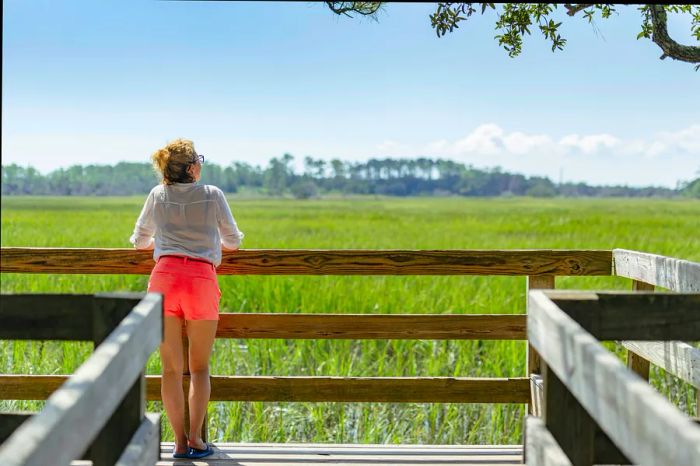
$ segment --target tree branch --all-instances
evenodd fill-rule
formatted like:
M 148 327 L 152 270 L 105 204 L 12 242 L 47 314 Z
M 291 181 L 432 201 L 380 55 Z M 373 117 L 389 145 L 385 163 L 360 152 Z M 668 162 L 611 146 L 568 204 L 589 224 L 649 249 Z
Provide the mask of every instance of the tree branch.
M 667 15 L 664 6 L 655 4 L 650 6 L 651 19 L 653 28 L 652 35 L 652 39 L 664 52 L 660 58 L 664 60 L 667 56 L 677 60 L 693 63 L 700 63 L 700 47 L 696 46 L 688 46 L 679 44 L 668 35 L 667 26 Z
M 567 15 L 574 17 L 573 16 L 578 12 L 590 7 L 594 6 L 594 4 L 564 4 L 564 8 L 565 7 L 567 11 Z
M 331 11 L 339 15 L 344 15 L 351 17 L 350 13 L 357 13 L 366 16 L 374 15 L 381 7 L 381 2 L 358 2 L 354 1 L 350 2 L 340 1 L 327 1 L 325 2 Z

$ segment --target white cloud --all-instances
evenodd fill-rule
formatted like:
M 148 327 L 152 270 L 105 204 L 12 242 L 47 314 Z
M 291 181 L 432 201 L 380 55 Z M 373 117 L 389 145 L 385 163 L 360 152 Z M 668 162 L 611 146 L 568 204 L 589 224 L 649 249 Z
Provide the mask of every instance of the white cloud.
M 600 184 L 659 185 L 675 187 L 677 181 L 691 179 L 700 168 L 700 123 L 679 130 L 658 132 L 645 138 L 628 139 L 608 133 L 582 134 L 573 133 L 559 137 L 543 133 L 530 134 L 519 131 L 509 132 L 495 123 L 486 123 L 478 126 L 464 136 L 452 140 L 442 139 L 422 144 L 405 144 L 392 140 L 375 147 L 381 155 L 407 157 L 426 156 L 448 158 L 479 167 L 501 166 L 505 169 L 531 175 L 545 175 L 557 180 L 563 175 L 565 181 L 581 181 Z
M 567 135 L 559 141 L 559 145 L 569 148 L 574 148 L 579 150 L 586 154 L 591 154 L 603 149 L 610 149 L 615 147 L 621 143 L 619 139 L 611 135 L 603 133 L 585 136 L 580 136 L 576 134 Z

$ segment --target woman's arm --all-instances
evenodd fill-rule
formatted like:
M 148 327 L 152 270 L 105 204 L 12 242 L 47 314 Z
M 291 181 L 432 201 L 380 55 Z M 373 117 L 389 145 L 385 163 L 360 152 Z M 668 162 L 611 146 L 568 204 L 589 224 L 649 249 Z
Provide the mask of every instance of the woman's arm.
M 218 226 L 221 238 L 222 248 L 223 251 L 234 251 L 239 249 L 244 235 L 238 228 L 236 223 L 233 217 L 229 206 L 222 191 L 217 188 L 217 214 Z
M 136 249 L 143 250 L 154 250 L 154 241 L 153 236 L 155 233 L 155 224 L 153 216 L 154 206 L 154 195 L 152 190 L 148 196 L 140 215 L 136 222 L 134 231 L 130 239 L 130 241 Z

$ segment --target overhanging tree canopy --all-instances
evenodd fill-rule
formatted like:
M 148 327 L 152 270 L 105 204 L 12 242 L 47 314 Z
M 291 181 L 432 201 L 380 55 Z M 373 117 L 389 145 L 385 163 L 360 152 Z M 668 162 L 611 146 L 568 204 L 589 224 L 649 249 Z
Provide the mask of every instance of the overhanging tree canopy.
M 555 22 L 552 16 L 560 4 L 543 4 L 509 3 L 497 5 L 493 3 L 440 2 L 430 18 L 431 23 L 439 37 L 458 28 L 460 22 L 467 19 L 477 12 L 483 14 L 488 10 L 497 10 L 498 16 L 495 27 L 498 32 L 495 37 L 512 58 L 518 55 L 522 52 L 522 39 L 525 34 L 531 35 L 530 27 L 536 27 L 551 44 L 552 51 L 563 49 L 567 41 L 559 33 L 560 22 Z M 696 70 L 700 67 L 700 46 L 680 44 L 669 36 L 667 28 L 667 12 L 692 14 L 691 33 L 700 43 L 700 5 L 669 5 L 643 4 L 638 7 L 641 14 L 641 30 L 636 38 L 649 38 L 662 49 L 661 60 L 667 57 L 685 62 L 698 64 Z M 373 16 L 378 12 L 384 2 L 364 2 L 326 1 L 327 6 L 336 14 L 351 16 L 355 14 Z M 614 4 L 562 4 L 567 14 L 572 17 L 578 14 L 591 23 L 597 14 L 608 19 L 615 10 Z

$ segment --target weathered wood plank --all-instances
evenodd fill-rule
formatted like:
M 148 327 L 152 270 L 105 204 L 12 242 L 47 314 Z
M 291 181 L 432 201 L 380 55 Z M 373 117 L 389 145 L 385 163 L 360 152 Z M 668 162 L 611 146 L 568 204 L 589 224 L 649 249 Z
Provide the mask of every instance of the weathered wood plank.
M 93 295 L 27 294 L 1 294 L 0 299 L 0 319 L 3 323 L 0 327 L 0 339 L 17 340 L 23 339 L 44 340 L 93 340 L 91 311 L 94 300 Z
M 436 402 L 503 403 L 529 403 L 529 378 L 453 378 L 447 377 L 425 378 L 395 377 L 373 378 L 328 377 L 211 376 L 211 401 L 335 401 Z M 43 400 L 68 376 L 14 376 L 2 375 L 0 379 L 0 398 Z M 160 376 L 146 376 L 147 400 L 160 401 Z M 189 377 L 185 376 L 183 386 L 189 384 Z
M 640 252 L 621 249 L 613 249 L 615 275 L 626 277 L 678 292 L 700 292 L 700 263 Z
M 30 375 L 0 374 L 0 399 L 5 400 L 45 400 L 64 383 L 68 380 L 69 376 L 65 375 Z
M 642 357 L 631 351 L 628 351 L 627 358 L 627 367 L 643 379 L 648 381 L 650 374 L 650 362 L 646 359 Z
M 600 340 L 695 340 L 700 334 L 700 294 L 661 293 L 548 291 L 547 296 L 560 308 L 596 338 Z
M 0 445 L 23 423 L 36 413 L 16 412 L 8 412 L 6 413 L 0 413 Z
M 92 339 L 96 347 L 104 341 L 108 336 L 131 311 L 144 297 L 146 293 L 102 293 L 94 295 L 92 306 Z M 85 312 L 78 312 L 82 314 Z
M 700 349 L 694 347 L 686 343 L 677 341 L 625 341 L 621 343 L 629 351 L 640 356 L 695 387 L 700 389 Z
M 0 448 L 0 465 L 47 464 L 66 464 L 80 456 L 107 421 L 142 370 L 149 356 L 162 340 L 162 304 L 160 295 L 149 294 L 132 311 L 63 386 L 49 397 L 42 412 L 24 423 Z
M 608 250 L 280 250 L 273 249 L 261 250 L 251 249 L 224 253 L 221 266 L 216 270 L 220 274 L 234 274 L 331 275 L 610 275 L 612 271 L 612 252 Z M 58 248 L 14 248 L 2 247 L 0 251 L 0 272 L 29 273 L 133 274 L 149 274 L 153 267 L 152 252 L 126 249 Z
M 571 466 L 572 464 L 545 425 L 543 420 L 535 416 L 527 416 L 525 420 L 525 464 L 532 466 Z
M 147 413 L 139 428 L 133 436 L 114 466 L 153 466 L 160 458 L 160 443 L 161 433 L 160 414 Z
M 526 340 L 526 316 L 509 314 L 488 314 L 484 315 L 468 314 L 395 314 L 389 315 L 369 314 L 294 314 L 272 313 L 222 313 L 220 317 L 217 332 L 217 338 L 269 338 L 292 339 L 466 339 L 493 340 Z
M 627 367 L 645 380 L 649 381 L 650 365 L 649 361 L 633 352 L 629 351 L 627 353 Z M 633 280 L 632 285 L 633 290 L 638 291 L 654 291 L 655 287 L 654 285 L 637 280 Z
M 96 465 L 114 465 L 119 458 L 134 434 L 141 426 L 145 413 L 145 379 L 142 373 L 131 387 L 95 438 L 88 451 L 87 457 Z
M 604 349 L 596 339 L 586 331 L 547 297 L 544 291 L 530 291 L 528 298 L 528 337 L 549 367 L 555 373 L 608 436 L 629 459 L 638 464 L 671 464 L 679 466 L 700 464 L 700 429 L 644 381 L 625 368 L 616 357 Z
M 544 275 L 540 276 L 527 276 L 527 285 L 526 296 L 530 289 L 555 289 L 555 277 L 552 275 Z M 526 361 L 527 372 L 526 376 L 530 376 L 533 374 L 541 374 L 541 358 L 528 342 L 527 350 Z M 533 399 L 529 408 L 530 413 L 534 414 L 533 407 L 535 402 Z
M 501 403 L 527 403 L 529 399 L 529 378 L 462 378 L 440 377 L 317 377 L 223 376 L 213 376 L 211 380 L 211 401 L 280 401 L 299 402 L 303 401 L 370 402 L 400 402 Z M 150 379 L 154 384 L 148 387 L 149 399 L 160 394 L 160 376 Z
M 322 464 L 376 466 L 395 465 L 412 466 L 449 465 L 511 465 L 522 464 L 522 447 L 509 445 L 500 446 L 484 445 L 465 446 L 459 445 L 440 446 L 418 445 L 369 445 L 365 444 L 351 445 L 319 444 L 279 444 L 214 443 L 214 455 L 201 462 L 195 461 L 196 464 L 223 465 L 228 464 L 278 466 L 318 465 Z M 162 459 L 157 465 L 169 466 L 173 464 L 170 454 L 173 447 L 173 442 L 163 442 L 161 447 Z
M 543 416 L 545 425 L 574 466 L 591 466 L 595 464 L 630 464 L 630 462 L 619 450 L 605 434 L 563 383 L 544 363 L 543 372 L 545 392 L 545 399 Z

